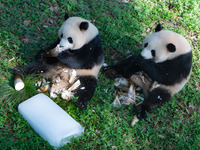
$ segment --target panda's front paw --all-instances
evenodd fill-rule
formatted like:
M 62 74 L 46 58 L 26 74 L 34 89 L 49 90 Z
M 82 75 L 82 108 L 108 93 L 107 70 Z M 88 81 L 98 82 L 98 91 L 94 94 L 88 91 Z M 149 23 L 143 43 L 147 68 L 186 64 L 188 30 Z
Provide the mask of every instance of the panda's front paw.
M 102 72 L 105 72 L 111 69 L 111 67 L 106 65 L 104 66 L 102 66 Z
M 117 71 L 114 66 L 107 66 L 102 68 L 102 72 L 104 73 L 106 77 L 110 79 L 114 79 L 120 76 L 119 75 L 117 72 Z
M 143 104 L 144 103 L 139 103 L 141 104 L 137 105 L 136 109 L 137 113 L 137 117 L 140 121 L 141 120 L 146 118 L 146 110 Z
M 13 70 L 14 74 L 18 75 L 22 75 L 23 74 L 22 70 L 17 67 L 16 66 Z
M 87 108 L 87 102 L 78 100 L 77 104 L 78 102 L 78 107 L 81 109 L 86 110 Z

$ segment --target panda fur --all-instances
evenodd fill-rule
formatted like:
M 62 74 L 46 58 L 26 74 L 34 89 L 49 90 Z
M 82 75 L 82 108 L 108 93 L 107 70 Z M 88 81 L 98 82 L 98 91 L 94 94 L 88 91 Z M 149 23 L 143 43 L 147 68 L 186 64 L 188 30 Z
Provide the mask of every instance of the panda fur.
M 166 30 L 162 30 L 162 26 L 157 25 L 155 32 L 151 34 L 144 39 L 143 44 L 144 49 L 142 51 L 139 55 L 136 54 L 129 57 L 115 65 L 104 68 L 105 73 L 110 77 L 115 77 L 122 76 L 131 79 L 135 83 L 139 85 L 144 91 L 145 96 L 145 100 L 141 103 L 136 106 L 138 120 L 146 118 L 146 113 L 170 100 L 173 95 L 181 90 L 189 79 L 192 68 L 192 51 L 190 46 L 188 42 L 185 38 L 178 34 L 174 32 Z M 133 74 L 140 71 L 147 75 L 148 81 L 146 85 L 139 80 L 138 76 Z M 153 87 L 155 82 L 157 83 L 157 86 Z
M 67 13 L 65 15 L 65 21 L 59 30 L 58 33 L 59 38 L 50 46 L 47 48 L 38 52 L 35 57 L 35 61 L 21 69 L 17 68 L 14 68 L 14 73 L 18 75 L 23 75 L 32 74 L 32 73 L 41 75 L 46 78 L 51 78 L 53 81 L 57 75 L 64 70 L 76 70 L 77 76 L 80 81 L 81 86 L 79 86 L 75 91 L 74 97 L 78 97 L 78 106 L 82 109 L 87 109 L 87 103 L 92 97 L 94 92 L 97 85 L 97 77 L 101 67 L 104 61 L 104 56 L 102 48 L 101 41 L 98 30 L 94 25 L 87 20 L 79 17 L 69 17 Z M 60 89 L 62 86 L 66 86 L 67 82 L 65 84 L 65 78 L 62 83 L 59 84 L 56 88 Z

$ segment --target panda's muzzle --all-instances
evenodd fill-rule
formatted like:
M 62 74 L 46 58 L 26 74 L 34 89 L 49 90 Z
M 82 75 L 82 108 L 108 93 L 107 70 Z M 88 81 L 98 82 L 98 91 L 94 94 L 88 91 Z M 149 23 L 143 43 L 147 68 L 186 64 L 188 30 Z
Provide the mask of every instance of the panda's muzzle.
M 66 39 L 62 38 L 59 44 L 60 48 L 65 49 L 69 49 L 73 48 L 73 44 L 68 41 L 68 39 Z

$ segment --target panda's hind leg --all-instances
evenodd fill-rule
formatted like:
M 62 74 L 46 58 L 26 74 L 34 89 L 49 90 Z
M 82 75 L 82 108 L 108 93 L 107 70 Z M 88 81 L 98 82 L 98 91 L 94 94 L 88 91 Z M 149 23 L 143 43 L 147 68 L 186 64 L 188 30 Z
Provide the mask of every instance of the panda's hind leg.
M 30 74 L 40 74 L 44 73 L 48 71 L 48 67 L 47 64 L 42 64 L 38 62 L 33 62 L 29 64 L 22 68 L 15 67 L 14 69 L 14 73 L 17 75 L 22 75 L 24 76 Z
M 171 99 L 171 93 L 168 91 L 164 89 L 159 87 L 160 88 L 156 88 L 149 92 L 148 97 L 145 98 L 144 102 L 143 102 L 138 105 L 137 106 L 137 117 L 139 120 L 147 118 L 146 117 L 146 113 L 151 111 L 151 110 L 156 108 L 162 105 Z
M 78 107 L 82 109 L 87 109 L 87 102 L 92 98 L 95 91 L 95 89 L 97 86 L 97 81 L 96 77 L 92 76 L 81 76 L 79 77 L 80 83 L 80 84 L 79 88 L 75 91 L 75 95 L 73 96 L 78 97 Z

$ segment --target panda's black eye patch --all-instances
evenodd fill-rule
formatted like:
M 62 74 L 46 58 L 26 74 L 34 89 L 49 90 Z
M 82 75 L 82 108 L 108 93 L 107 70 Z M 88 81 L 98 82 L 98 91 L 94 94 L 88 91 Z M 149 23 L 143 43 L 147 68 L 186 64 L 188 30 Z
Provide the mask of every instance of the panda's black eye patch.
M 63 35 L 63 34 L 61 34 L 60 36 L 62 39 Z
M 151 53 L 154 58 L 156 55 L 156 54 L 155 50 L 151 50 Z
M 148 43 L 146 43 L 145 42 L 144 47 L 147 47 L 148 45 Z
M 73 41 L 71 37 L 68 37 L 68 39 L 69 43 L 73 43 Z

